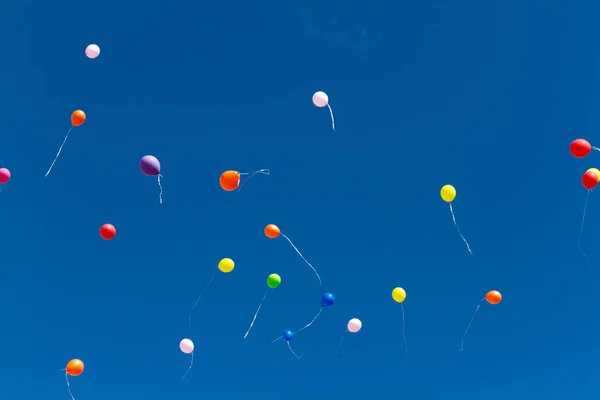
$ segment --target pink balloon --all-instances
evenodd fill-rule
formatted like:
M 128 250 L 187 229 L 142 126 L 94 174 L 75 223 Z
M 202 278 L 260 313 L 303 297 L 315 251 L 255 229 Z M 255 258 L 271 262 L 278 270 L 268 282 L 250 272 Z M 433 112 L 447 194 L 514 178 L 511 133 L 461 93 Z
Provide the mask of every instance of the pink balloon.
M 10 179 L 11 175 L 10 171 L 6 168 L 0 168 L 0 184 L 4 184 L 8 182 Z
M 325 92 L 319 91 L 313 94 L 312 100 L 315 106 L 322 108 L 323 107 L 327 106 L 329 101 L 328 96 Z
M 91 45 L 88 45 L 85 51 L 86 56 L 91 59 L 94 59 L 98 57 L 100 53 L 100 49 L 98 45 L 94 44 L 89 44 Z
M 186 339 L 181 340 L 180 345 L 180 349 L 183 353 L 187 354 L 191 354 L 194 350 L 194 344 L 191 340 L 186 338 Z
M 362 322 L 358 319 L 356 318 L 352 318 L 348 323 L 347 327 L 348 331 L 352 333 L 356 333 L 361 330 L 362 326 Z

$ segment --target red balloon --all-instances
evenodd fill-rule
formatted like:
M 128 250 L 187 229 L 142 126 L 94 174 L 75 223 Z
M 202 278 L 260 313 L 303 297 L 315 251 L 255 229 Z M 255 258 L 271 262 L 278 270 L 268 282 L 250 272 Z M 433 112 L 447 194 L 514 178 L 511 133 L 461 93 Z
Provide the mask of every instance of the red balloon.
M 110 240 L 114 238 L 116 234 L 116 228 L 111 224 L 104 224 L 100 229 L 100 235 L 103 239 L 108 240 Z
M 570 147 L 570 151 L 573 156 L 577 158 L 582 158 L 588 155 L 592 149 L 592 147 L 590 143 L 584 139 L 576 139 L 571 143 Z
M 592 189 L 597 186 L 598 182 L 598 178 L 597 174 L 592 171 L 587 171 L 589 172 L 584 173 L 582 177 L 582 182 L 583 186 L 587 189 Z

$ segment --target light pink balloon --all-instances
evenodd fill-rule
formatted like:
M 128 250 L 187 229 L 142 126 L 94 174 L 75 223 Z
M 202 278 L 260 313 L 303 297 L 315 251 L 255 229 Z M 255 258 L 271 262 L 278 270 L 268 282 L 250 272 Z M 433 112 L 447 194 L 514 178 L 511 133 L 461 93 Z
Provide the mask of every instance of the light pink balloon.
M 98 45 L 94 44 L 89 44 L 91 45 L 88 45 L 85 51 L 86 56 L 91 59 L 94 59 L 98 57 L 100 53 L 100 49 Z
M 191 354 L 194 350 L 194 344 L 191 340 L 186 338 L 186 339 L 181 340 L 180 345 L 180 349 L 183 353 L 187 354 Z
M 6 168 L 0 168 L 0 184 L 4 184 L 8 182 L 10 179 L 11 175 L 10 171 Z
M 319 91 L 313 94 L 312 100 L 315 106 L 322 108 L 323 107 L 327 106 L 329 101 L 328 96 L 325 92 Z
M 362 327 L 362 322 L 358 319 L 356 318 L 352 318 L 348 323 L 347 327 L 348 331 L 352 333 L 356 333 L 360 331 Z

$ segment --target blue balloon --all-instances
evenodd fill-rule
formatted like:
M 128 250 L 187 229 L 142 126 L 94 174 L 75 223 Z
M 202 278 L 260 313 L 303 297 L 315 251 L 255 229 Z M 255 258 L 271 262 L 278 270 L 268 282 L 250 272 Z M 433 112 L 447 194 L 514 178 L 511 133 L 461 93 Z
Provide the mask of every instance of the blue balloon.
M 283 333 L 283 338 L 287 341 L 288 341 L 292 340 L 293 336 L 293 332 L 290 330 L 285 330 Z
M 335 298 L 333 294 L 331 293 L 326 293 L 322 296 L 321 301 L 321 306 L 325 308 L 333 305 L 335 301 Z

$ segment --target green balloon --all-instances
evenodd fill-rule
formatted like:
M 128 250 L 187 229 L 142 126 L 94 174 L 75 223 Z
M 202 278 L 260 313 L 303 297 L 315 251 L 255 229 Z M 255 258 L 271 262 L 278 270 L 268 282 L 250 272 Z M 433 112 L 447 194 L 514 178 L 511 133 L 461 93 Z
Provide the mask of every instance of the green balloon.
M 273 289 L 278 287 L 281 283 L 281 277 L 277 274 L 272 274 L 267 277 L 267 283 L 268 287 Z

